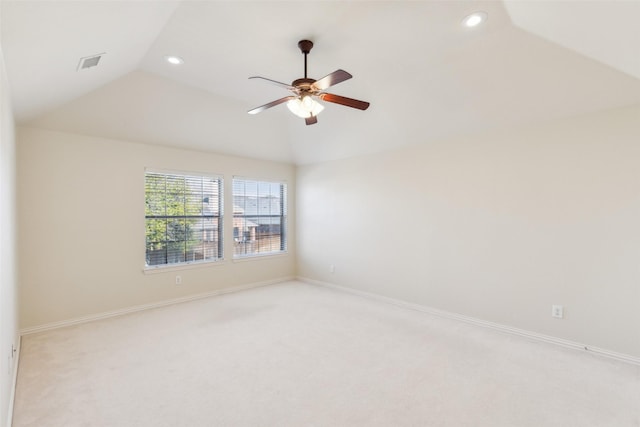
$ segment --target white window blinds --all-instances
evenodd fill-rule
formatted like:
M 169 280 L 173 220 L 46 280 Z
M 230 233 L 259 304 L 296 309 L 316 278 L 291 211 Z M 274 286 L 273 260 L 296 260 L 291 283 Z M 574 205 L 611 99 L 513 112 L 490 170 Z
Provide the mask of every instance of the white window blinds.
M 286 184 L 278 182 L 271 182 L 240 178 L 233 178 L 233 218 L 234 258 L 286 252 L 287 244 L 287 189 Z
M 222 217 L 223 213 L 222 178 L 217 176 L 188 175 L 146 171 L 145 176 L 146 267 L 153 267 L 198 262 L 216 261 L 223 258 L 222 245 Z

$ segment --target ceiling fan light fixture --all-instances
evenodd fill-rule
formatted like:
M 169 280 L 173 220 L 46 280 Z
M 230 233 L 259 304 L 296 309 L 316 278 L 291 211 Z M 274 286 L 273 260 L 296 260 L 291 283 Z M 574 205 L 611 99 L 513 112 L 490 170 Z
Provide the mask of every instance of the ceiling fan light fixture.
M 316 116 L 324 110 L 324 106 L 315 100 L 309 95 L 306 95 L 301 97 L 289 100 L 287 103 L 287 106 L 292 113 L 299 117 L 304 118 L 308 118 L 312 116 Z

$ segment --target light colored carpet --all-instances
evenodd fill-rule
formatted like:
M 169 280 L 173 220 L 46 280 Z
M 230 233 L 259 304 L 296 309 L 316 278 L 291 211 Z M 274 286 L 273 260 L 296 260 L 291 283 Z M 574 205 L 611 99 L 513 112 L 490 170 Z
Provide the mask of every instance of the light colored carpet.
M 640 367 L 525 339 L 332 290 L 294 281 L 36 334 L 23 337 L 13 427 L 140 426 L 169 427 L 230 426 L 536 426 L 609 426 L 613 427 L 640 426 Z

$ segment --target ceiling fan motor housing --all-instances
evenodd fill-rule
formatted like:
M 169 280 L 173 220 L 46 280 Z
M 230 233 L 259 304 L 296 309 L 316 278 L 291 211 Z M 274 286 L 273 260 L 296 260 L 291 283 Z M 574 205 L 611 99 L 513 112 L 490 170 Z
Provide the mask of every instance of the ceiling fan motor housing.
M 292 82 L 292 86 L 296 87 L 302 91 L 308 91 L 311 89 L 311 85 L 317 81 L 315 79 L 303 78 L 299 78 L 301 79 L 297 79 Z

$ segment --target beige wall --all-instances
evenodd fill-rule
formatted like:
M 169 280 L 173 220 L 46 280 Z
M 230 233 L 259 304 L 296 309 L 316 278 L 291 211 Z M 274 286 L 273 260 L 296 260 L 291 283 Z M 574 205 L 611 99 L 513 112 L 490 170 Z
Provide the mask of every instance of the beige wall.
M 13 346 L 18 346 L 17 297 L 16 253 L 15 188 L 15 150 L 14 123 L 9 96 L 9 88 L 6 76 L 2 52 L 0 49 L 0 425 L 4 425 L 9 416 L 10 410 L 10 402 L 16 365 L 13 353 Z
M 391 152 L 297 168 L 282 164 L 27 128 L 18 129 L 19 268 L 21 283 L 21 327 L 28 328 L 69 319 L 246 284 L 299 275 L 640 357 L 640 184 L 640 107 L 632 107 L 602 112 L 539 126 L 449 140 Z M 142 271 L 144 252 L 143 177 L 144 167 L 224 174 L 228 191 L 232 175 L 289 181 L 290 243 L 288 256 L 224 263 L 207 267 L 145 275 Z M 565 305 L 565 320 L 550 318 L 551 304 Z M 177 273 L 183 277 L 183 286 L 173 284 Z M 226 240 L 230 241 L 231 226 L 226 227 Z
M 21 328 L 30 328 L 65 320 L 214 291 L 223 288 L 275 280 L 295 276 L 295 229 L 294 188 L 295 168 L 291 165 L 139 144 L 122 141 L 28 128 L 18 128 L 18 183 L 20 276 Z M 144 275 L 144 168 L 223 174 L 225 181 L 225 201 L 227 215 L 231 213 L 231 180 L 234 175 L 261 179 L 284 180 L 289 184 L 289 253 L 283 256 L 258 258 L 241 262 L 233 262 L 230 244 L 233 240 L 230 214 L 226 218 L 225 239 L 228 243 L 224 261 L 204 267 Z M 175 277 L 178 273 L 182 278 L 183 285 L 175 286 Z
M 640 349 L 640 107 L 613 110 L 534 127 L 455 139 L 370 156 L 300 167 L 297 174 L 298 274 L 306 277 L 556 337 L 638 357 Z M 565 306 L 565 318 L 561 320 L 550 317 L 552 303 Z

